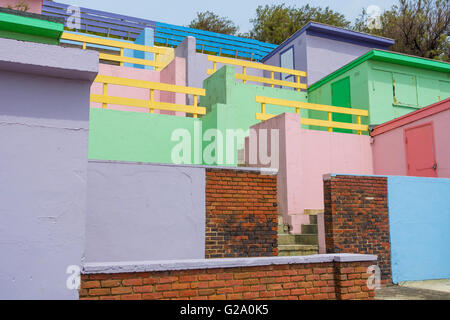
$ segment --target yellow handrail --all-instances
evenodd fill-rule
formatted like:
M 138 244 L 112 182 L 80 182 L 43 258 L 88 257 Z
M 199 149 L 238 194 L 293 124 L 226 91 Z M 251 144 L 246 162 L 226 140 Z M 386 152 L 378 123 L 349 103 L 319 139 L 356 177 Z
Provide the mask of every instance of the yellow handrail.
M 248 81 L 266 83 L 264 84 L 269 84 L 273 87 L 277 85 L 295 88 L 298 92 L 302 89 L 307 89 L 307 85 L 299 82 L 301 77 L 306 77 L 306 72 L 297 70 L 283 68 L 274 66 L 266 65 L 260 63 L 230 58 L 208 55 L 208 61 L 213 62 L 213 69 L 207 69 L 207 74 L 210 75 L 214 74 L 217 70 L 217 63 L 220 63 L 238 66 L 242 67 L 243 71 L 241 74 L 236 73 L 236 79 L 243 80 L 244 85 Z M 269 71 L 271 75 L 271 78 L 252 76 L 247 74 L 247 68 L 259 69 L 260 70 Z M 294 76 L 296 80 L 295 82 L 286 81 L 274 79 L 274 72 L 289 74 Z
M 327 120 L 323 120 L 302 118 L 300 122 L 304 125 L 310 125 L 314 126 L 327 127 L 329 132 L 333 132 L 333 128 L 356 130 L 360 136 L 364 130 L 366 133 L 369 129 L 368 125 L 361 125 L 361 117 L 370 115 L 367 110 L 348 108 L 316 104 L 304 102 L 287 100 L 260 96 L 256 96 L 254 100 L 258 103 L 261 103 L 261 113 L 256 113 L 256 119 L 258 120 L 265 121 L 271 118 L 275 117 L 275 115 L 269 114 L 266 113 L 266 104 L 295 108 L 296 113 L 299 114 L 301 109 L 313 110 L 327 112 Z M 355 115 L 357 119 L 357 124 L 332 121 L 332 113 L 337 113 Z
M 148 108 L 151 114 L 155 109 L 191 113 L 195 119 L 200 115 L 206 114 L 206 108 L 198 106 L 198 96 L 205 96 L 206 92 L 205 89 L 189 87 L 148 81 L 100 75 L 94 81 L 98 83 L 103 83 L 103 95 L 91 94 L 91 102 L 102 103 L 102 107 L 106 109 L 108 104 L 123 105 L 128 106 Z M 108 96 L 108 85 L 116 85 L 139 88 L 149 89 L 149 100 L 138 99 L 119 97 Z M 154 101 L 154 90 L 193 95 L 193 105 L 183 105 L 172 103 Z
M 119 62 L 121 66 L 125 63 L 129 63 L 142 65 L 155 67 L 155 71 L 159 71 L 165 65 L 159 61 L 160 55 L 168 54 L 168 49 L 160 47 L 153 47 L 136 44 L 114 40 L 95 37 L 64 32 L 61 37 L 61 39 L 79 42 L 82 43 L 82 48 L 85 49 L 87 44 L 93 44 L 106 46 L 120 49 L 120 55 L 108 54 L 100 52 L 99 55 L 99 59 L 103 60 Z M 154 59 L 150 60 L 127 57 L 124 56 L 124 49 L 129 49 L 147 52 L 154 54 Z

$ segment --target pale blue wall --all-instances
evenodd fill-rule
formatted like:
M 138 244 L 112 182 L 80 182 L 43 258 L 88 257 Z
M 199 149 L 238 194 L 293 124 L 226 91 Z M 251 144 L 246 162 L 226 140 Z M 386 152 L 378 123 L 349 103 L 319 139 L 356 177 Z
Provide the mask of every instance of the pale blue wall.
M 154 46 L 154 29 L 150 28 L 145 28 L 134 42 L 136 44 L 148 46 Z M 153 60 L 153 53 L 146 52 L 133 50 L 129 49 L 124 49 L 124 56 L 138 58 L 140 59 Z M 137 68 L 142 69 L 150 70 L 154 70 L 154 67 L 141 65 L 124 63 L 124 66 Z
M 392 275 L 394 284 L 404 281 L 426 280 L 450 278 L 450 179 L 391 176 L 388 179 L 388 198 L 390 229 Z

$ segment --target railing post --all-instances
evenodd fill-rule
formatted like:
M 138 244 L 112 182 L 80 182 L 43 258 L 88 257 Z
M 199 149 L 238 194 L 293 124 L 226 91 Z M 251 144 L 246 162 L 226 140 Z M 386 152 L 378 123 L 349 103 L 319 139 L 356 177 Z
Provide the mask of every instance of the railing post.
M 103 97 L 107 97 L 107 91 L 108 93 L 107 86 L 108 84 L 107 83 L 103 83 Z M 104 109 L 107 109 L 107 103 L 104 102 L 102 105 L 103 110 Z
M 155 71 L 160 71 L 159 62 L 159 53 L 155 53 L 154 55 L 155 59 L 154 57 L 155 67 Z
M 361 116 L 359 115 L 357 115 L 357 124 L 360 125 L 361 125 Z M 357 133 L 358 135 L 362 135 L 362 131 L 360 130 L 358 130 Z
M 261 112 L 264 116 L 266 113 L 266 104 L 265 103 L 261 103 Z
M 83 50 L 86 50 L 86 42 L 83 42 L 82 47 Z
M 246 75 L 246 73 L 247 75 L 246 70 L 247 69 L 244 65 L 243 70 L 243 75 Z M 243 84 L 246 84 L 246 80 L 243 80 Z
M 274 80 L 274 71 L 271 71 L 271 80 Z M 271 84 L 271 88 L 274 88 L 274 84 Z
M 300 77 L 298 74 L 296 77 L 296 82 L 298 85 L 299 87 L 300 85 Z M 299 91 L 300 93 L 301 89 L 300 87 L 296 89 L 298 90 L 296 91 Z
M 150 106 L 149 111 L 150 113 L 154 113 L 154 108 L 152 108 L 154 100 L 154 89 L 150 89 Z
M 120 57 L 123 57 L 124 55 L 124 48 L 120 48 Z M 121 60 L 120 62 L 120 66 L 123 66 L 123 62 Z
M 213 72 L 215 73 L 217 70 L 217 64 L 214 60 L 213 65 Z
M 193 105 L 196 109 L 198 105 L 198 99 L 197 95 L 193 95 Z M 197 112 L 196 114 L 195 112 L 193 115 L 193 118 L 197 118 L 198 116 Z
M 327 117 L 329 122 L 333 121 L 332 120 L 332 112 L 327 112 Z M 332 132 L 333 130 L 333 128 L 332 127 L 328 127 L 328 132 Z

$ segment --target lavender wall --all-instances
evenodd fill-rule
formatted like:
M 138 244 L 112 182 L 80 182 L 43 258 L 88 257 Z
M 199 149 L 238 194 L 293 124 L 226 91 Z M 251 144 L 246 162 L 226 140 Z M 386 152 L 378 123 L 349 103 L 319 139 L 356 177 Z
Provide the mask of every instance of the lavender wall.
M 47 45 L 0 39 L 0 147 L 2 154 L 0 158 L 0 251 L 3 257 L 0 261 L 0 299 L 78 299 L 78 292 L 66 288 L 66 270 L 69 265 L 81 265 L 83 255 L 86 206 L 86 187 L 89 109 L 89 88 L 97 71 L 98 53 Z
M 350 62 L 366 53 L 372 49 L 372 47 L 334 40 L 317 36 L 307 35 L 307 48 L 306 53 L 308 81 L 308 85 L 311 85 Z
M 326 37 L 314 36 L 304 32 L 296 37 L 291 38 L 284 48 L 265 60 L 264 64 L 276 66 L 280 66 L 280 54 L 291 47 L 294 49 L 294 69 L 307 72 L 307 84 L 309 86 L 331 73 L 348 63 L 371 50 L 372 48 L 367 46 L 331 39 Z
M 86 262 L 109 262 L 151 260 L 195 259 L 204 259 L 205 252 L 205 168 L 201 167 L 98 161 L 90 160 L 88 167 L 88 206 L 86 234 Z

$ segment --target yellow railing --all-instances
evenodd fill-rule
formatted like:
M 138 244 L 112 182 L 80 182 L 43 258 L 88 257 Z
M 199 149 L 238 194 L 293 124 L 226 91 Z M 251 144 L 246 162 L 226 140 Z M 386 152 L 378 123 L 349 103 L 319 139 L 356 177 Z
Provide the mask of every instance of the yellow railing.
M 260 63 L 230 58 L 208 55 L 208 61 L 213 62 L 213 69 L 207 69 L 207 74 L 210 75 L 214 74 L 217 70 L 217 63 L 239 66 L 242 67 L 242 74 L 236 73 L 236 79 L 243 80 L 244 85 L 248 81 L 269 84 L 273 87 L 276 85 L 294 88 L 298 91 L 302 89 L 307 89 L 307 85 L 300 82 L 300 77 L 306 77 L 306 73 L 302 71 L 289 69 L 267 65 Z M 250 68 L 257 69 L 271 72 L 271 78 L 252 76 L 247 74 L 247 69 Z M 291 75 L 295 77 L 295 82 L 286 81 L 275 79 L 275 73 L 282 73 Z
M 165 63 L 160 61 L 160 55 L 164 55 L 169 54 L 169 48 L 145 46 L 131 43 L 108 39 L 99 38 L 90 36 L 81 35 L 64 32 L 62 35 L 61 39 L 72 41 L 80 42 L 85 50 L 88 44 L 93 44 L 116 48 L 120 49 L 120 54 L 118 55 L 99 52 L 99 59 L 109 61 L 119 62 L 121 66 L 125 63 L 129 63 L 154 67 L 156 71 L 160 71 L 165 65 Z M 155 55 L 153 60 L 142 59 L 129 57 L 124 57 L 124 49 L 129 49 L 152 53 Z
M 120 105 L 147 108 L 153 114 L 155 109 L 160 110 L 183 112 L 190 114 L 192 114 L 195 119 L 200 115 L 206 114 L 206 108 L 198 106 L 198 97 L 206 95 L 205 89 L 195 88 L 169 84 L 124 78 L 100 75 L 96 78 L 95 82 L 99 83 L 103 83 L 103 95 L 91 94 L 91 102 L 102 103 L 102 107 L 106 109 L 108 104 Z M 108 85 L 115 85 L 139 88 L 149 89 L 149 99 L 147 100 L 110 96 L 108 96 Z M 188 94 L 193 95 L 193 105 L 182 105 L 173 103 L 161 102 L 155 101 L 155 90 L 176 93 Z
M 323 120 L 303 118 L 301 120 L 302 125 L 309 125 L 323 127 L 327 127 L 329 132 L 333 132 L 333 128 L 356 130 L 360 136 L 363 131 L 369 131 L 368 125 L 361 124 L 361 117 L 363 116 L 367 117 L 369 113 L 367 110 L 339 107 L 315 104 L 303 102 L 258 96 L 255 99 L 257 103 L 261 103 L 261 113 L 256 113 L 256 119 L 264 121 L 276 116 L 271 114 L 266 114 L 266 105 L 275 105 L 295 108 L 295 112 L 299 114 L 301 109 L 313 110 L 327 112 L 327 120 Z M 332 120 L 332 114 L 334 113 L 347 114 L 356 116 L 356 124 L 351 123 L 337 122 Z

